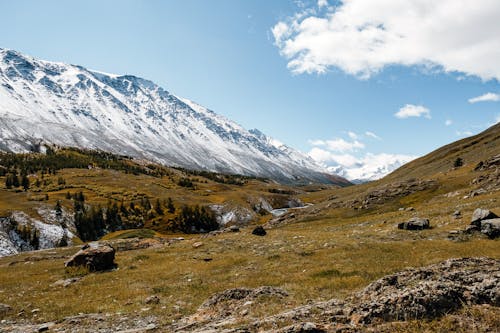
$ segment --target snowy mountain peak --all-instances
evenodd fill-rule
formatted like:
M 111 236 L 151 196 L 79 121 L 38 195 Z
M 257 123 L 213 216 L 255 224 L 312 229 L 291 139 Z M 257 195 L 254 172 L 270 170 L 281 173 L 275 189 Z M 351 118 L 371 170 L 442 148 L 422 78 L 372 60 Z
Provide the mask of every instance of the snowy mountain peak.
M 177 97 L 151 81 L 131 75 L 116 75 L 88 69 L 80 66 L 39 60 L 12 50 L 0 49 L 0 150 L 20 152 L 29 151 L 34 142 L 45 142 L 63 146 L 72 146 L 103 150 L 155 161 L 167 165 L 220 172 L 260 176 L 283 181 L 312 181 L 329 182 L 325 169 L 303 154 L 255 130 L 248 131 L 239 125 L 188 99 Z

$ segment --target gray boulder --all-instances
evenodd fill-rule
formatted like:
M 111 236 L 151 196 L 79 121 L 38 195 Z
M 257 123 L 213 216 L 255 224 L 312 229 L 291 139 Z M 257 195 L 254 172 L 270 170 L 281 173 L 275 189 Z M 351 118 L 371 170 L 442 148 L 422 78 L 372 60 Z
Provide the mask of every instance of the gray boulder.
M 475 225 L 479 227 L 481 226 L 481 221 L 491 219 L 495 219 L 499 217 L 494 213 L 487 209 L 477 208 L 473 213 L 470 225 Z
M 405 222 L 399 223 L 398 226 L 399 229 L 410 230 L 419 230 L 428 229 L 430 228 L 430 224 L 428 219 L 415 217 Z
M 83 246 L 81 250 L 71 257 L 65 264 L 66 267 L 75 267 L 80 266 L 85 267 L 89 269 L 89 271 L 103 271 L 112 269 L 116 267 L 116 264 L 114 263 L 115 253 L 115 249 L 109 245 L 105 244 L 94 243 L 90 243 Z
M 492 239 L 495 238 L 500 237 L 500 218 L 496 218 L 494 219 L 482 220 L 481 223 L 481 227 L 480 231 L 487 236 Z

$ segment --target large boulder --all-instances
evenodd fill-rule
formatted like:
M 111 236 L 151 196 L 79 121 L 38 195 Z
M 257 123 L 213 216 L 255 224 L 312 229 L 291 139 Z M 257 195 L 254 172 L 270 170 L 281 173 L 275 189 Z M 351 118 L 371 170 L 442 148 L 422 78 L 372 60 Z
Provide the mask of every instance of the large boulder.
M 492 239 L 495 238 L 500 237 L 500 218 L 494 218 L 496 219 L 492 219 L 482 220 L 481 223 L 480 231 L 487 236 Z
M 430 228 L 430 224 L 428 219 L 414 217 L 405 222 L 399 223 L 398 226 L 399 229 L 410 230 L 419 230 L 428 229 Z
M 481 221 L 491 219 L 495 219 L 499 217 L 494 213 L 487 209 L 477 208 L 473 213 L 470 225 L 475 225 L 479 227 L 481 226 Z
M 85 267 L 89 269 L 89 271 L 103 271 L 112 269 L 116 267 L 116 264 L 114 263 L 115 253 L 115 249 L 109 245 L 106 244 L 94 243 L 84 245 L 81 250 L 71 257 L 65 264 L 66 267 L 75 267 L 80 266 Z

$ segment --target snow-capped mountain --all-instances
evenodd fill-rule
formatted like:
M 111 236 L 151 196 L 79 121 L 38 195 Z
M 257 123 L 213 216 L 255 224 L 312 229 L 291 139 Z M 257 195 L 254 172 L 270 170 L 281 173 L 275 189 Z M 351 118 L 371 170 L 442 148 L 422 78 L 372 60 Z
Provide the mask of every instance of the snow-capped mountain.
M 18 152 L 29 151 L 34 143 L 42 142 L 65 146 L 74 146 L 107 151 L 155 161 L 166 165 L 221 172 L 261 176 L 283 181 L 312 181 L 331 182 L 326 169 L 301 153 L 255 130 L 248 131 L 235 123 L 189 100 L 175 96 L 152 82 L 132 75 L 115 75 L 89 70 L 79 66 L 39 60 L 12 50 L 0 49 L 0 150 Z
M 325 166 L 330 172 L 338 175 L 347 179 L 353 183 L 357 184 L 380 179 L 403 165 L 416 158 L 416 156 L 387 154 L 366 154 L 363 158 L 357 159 L 354 163 L 344 164 L 340 164 Z

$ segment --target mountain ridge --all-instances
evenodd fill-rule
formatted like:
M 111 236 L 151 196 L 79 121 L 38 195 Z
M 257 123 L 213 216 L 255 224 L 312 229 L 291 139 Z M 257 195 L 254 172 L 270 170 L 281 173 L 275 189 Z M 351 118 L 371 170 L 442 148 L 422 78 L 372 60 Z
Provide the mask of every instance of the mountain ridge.
M 350 184 L 342 178 L 329 175 L 327 170 L 305 155 L 269 137 L 257 130 L 248 130 L 220 115 L 190 100 L 178 97 L 149 80 L 131 75 L 116 75 L 86 69 L 81 66 L 39 60 L 12 50 L 0 49 L 0 125 L 3 129 L 0 135 L 0 150 L 18 152 L 29 151 L 31 145 L 41 141 L 57 145 L 96 149 L 151 160 L 162 164 L 200 170 L 265 177 L 284 182 L 304 183 L 315 182 Z

